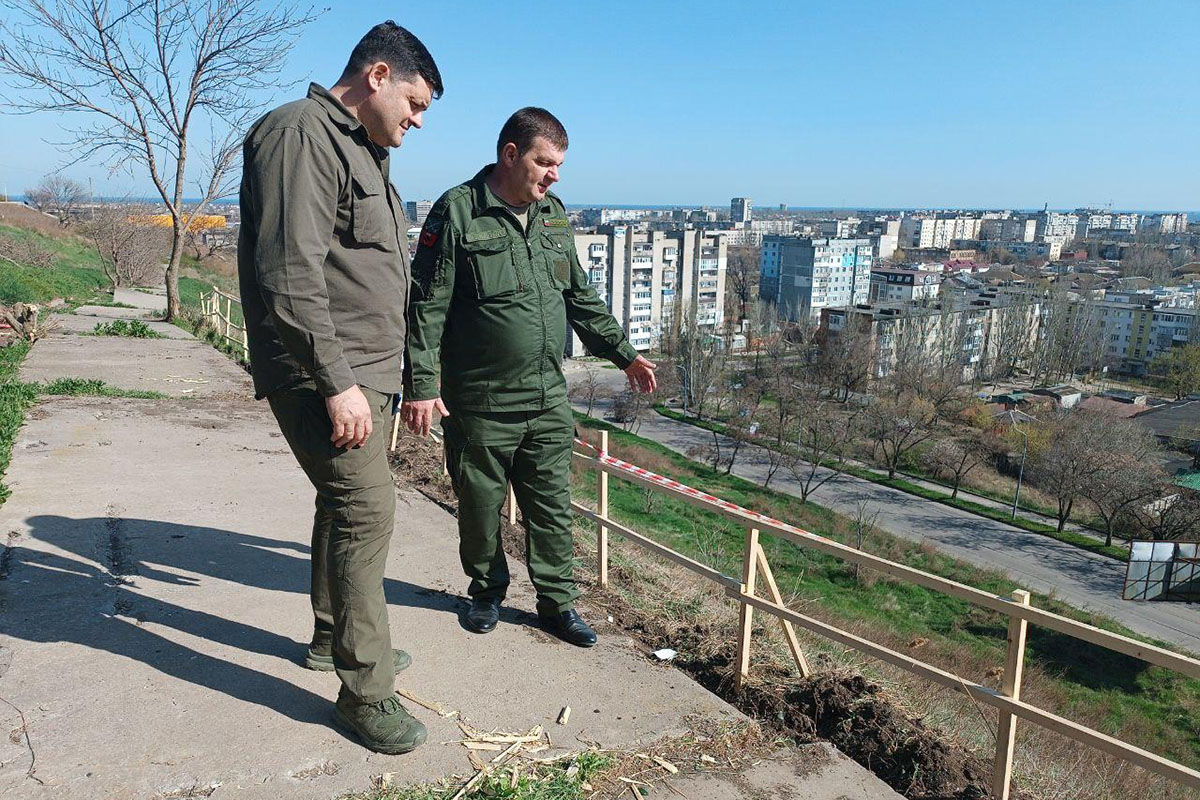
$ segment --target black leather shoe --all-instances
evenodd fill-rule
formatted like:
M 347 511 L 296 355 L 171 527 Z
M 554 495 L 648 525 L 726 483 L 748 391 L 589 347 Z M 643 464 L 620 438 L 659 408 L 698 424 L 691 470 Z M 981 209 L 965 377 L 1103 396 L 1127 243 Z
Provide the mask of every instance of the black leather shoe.
M 472 599 L 471 605 L 466 614 L 466 625 L 471 631 L 482 634 L 491 632 L 497 626 L 501 599 L 495 598 L 487 599 Z
M 596 633 L 583 619 L 575 608 L 566 611 L 554 614 L 538 614 L 544 626 L 558 637 L 571 644 L 581 647 L 593 647 L 597 641 Z

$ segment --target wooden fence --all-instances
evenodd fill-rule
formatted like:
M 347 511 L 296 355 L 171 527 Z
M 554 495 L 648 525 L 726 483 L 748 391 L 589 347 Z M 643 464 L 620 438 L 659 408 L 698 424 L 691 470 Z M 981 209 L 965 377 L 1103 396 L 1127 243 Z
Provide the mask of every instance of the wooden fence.
M 994 754 L 992 792 L 1000 800 L 1008 800 L 1010 794 L 1017 718 L 1023 719 L 1189 787 L 1200 790 L 1200 772 L 1023 701 L 1021 694 L 1028 624 L 1033 624 L 1200 679 L 1200 660 L 1091 626 L 1033 606 L 1028 591 L 1017 590 L 1010 596 L 997 595 L 875 556 L 707 495 L 608 456 L 608 433 L 601 431 L 598 451 L 574 451 L 575 461 L 596 472 L 597 502 L 595 510 L 573 501 L 573 510 L 597 524 L 597 570 L 600 584 L 607 587 L 610 532 L 724 587 L 727 595 L 739 604 L 738 683 L 749 677 L 753 614 L 757 610 L 778 619 L 800 674 L 808 676 L 810 669 L 793 631 L 797 626 L 958 692 L 999 710 L 999 727 Z M 999 691 L 911 657 L 791 609 L 785 605 L 760 540 L 763 535 L 776 536 L 793 544 L 871 568 L 897 579 L 926 587 L 1006 615 L 1009 619 L 1006 661 Z M 609 516 L 609 476 L 664 494 L 741 524 L 746 534 L 740 577 L 732 577 L 665 546 L 613 520 Z M 765 597 L 757 590 L 760 576 L 766 587 Z
M 235 303 L 241 311 L 240 299 L 224 292 L 213 286 L 212 291 L 201 294 L 201 312 L 204 323 L 214 330 L 223 340 L 236 348 L 240 348 L 243 359 L 248 361 L 249 357 L 247 332 L 245 326 L 244 314 L 240 315 L 242 320 L 241 325 L 233 321 L 233 307 Z

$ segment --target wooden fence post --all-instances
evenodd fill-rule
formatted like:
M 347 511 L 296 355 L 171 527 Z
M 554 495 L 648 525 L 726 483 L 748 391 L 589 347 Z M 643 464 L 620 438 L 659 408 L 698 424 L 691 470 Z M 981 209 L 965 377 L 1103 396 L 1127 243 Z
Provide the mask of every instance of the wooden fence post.
M 243 359 L 247 361 L 249 360 L 248 340 L 248 332 L 243 323 L 242 332 L 242 345 Z
M 811 669 L 800 647 L 791 622 L 781 618 L 780 621 L 788 646 L 798 670 L 801 676 L 806 678 L 811 675 Z M 780 606 L 784 606 L 784 600 L 763 549 L 760 543 L 755 550 L 756 557 L 764 580 L 774 603 Z
M 509 524 L 515 526 L 517 523 L 517 505 L 514 491 L 511 482 L 508 484 L 507 495 L 508 511 L 507 516 Z
M 597 534 L 597 568 L 600 587 L 608 587 L 608 572 L 609 552 L 608 529 L 603 524 L 599 524 Z M 608 494 L 609 474 L 598 466 L 597 471 L 597 513 L 602 519 L 607 519 L 609 512 L 609 498 Z M 608 431 L 601 430 L 600 435 L 600 451 L 602 455 L 608 455 L 609 439 Z
M 740 689 L 749 675 L 749 668 L 753 613 L 753 607 L 743 602 L 740 607 L 738 646 L 738 673 L 736 677 L 736 686 Z M 759 529 L 747 527 L 743 562 L 742 593 L 753 596 L 756 590 L 758 561 L 756 553 L 759 547 Z
M 999 714 L 999 722 L 993 771 L 992 793 L 995 800 L 1006 800 L 1010 797 L 1016 726 L 1016 719 L 1011 713 L 1001 710 Z M 1020 700 L 1026 643 L 1027 623 L 1024 618 L 1009 616 L 1007 657 L 1001 690 L 1004 695 L 1015 700 Z M 1030 605 L 1030 592 L 1016 589 L 1012 594 L 1013 603 L 1026 606 Z
M 230 335 L 232 322 L 231 321 L 232 311 L 231 313 L 232 301 L 230 298 L 226 297 L 224 325 L 224 336 L 227 341 L 231 339 Z

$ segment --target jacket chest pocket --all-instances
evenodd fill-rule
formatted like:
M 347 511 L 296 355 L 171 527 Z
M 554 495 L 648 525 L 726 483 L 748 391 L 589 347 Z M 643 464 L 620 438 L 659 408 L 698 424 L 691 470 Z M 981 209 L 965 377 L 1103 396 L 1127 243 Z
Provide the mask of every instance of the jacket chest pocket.
M 571 282 L 571 254 L 572 236 L 569 232 L 563 233 L 546 231 L 542 233 L 542 246 L 550 283 L 556 289 L 563 290 L 569 287 Z
M 358 244 L 375 244 L 390 241 L 389 229 L 393 224 L 382 180 L 373 181 L 369 178 L 362 178 L 355 176 L 352 180 L 352 235 Z
M 508 235 L 503 231 L 470 232 L 465 236 L 462 245 L 470 264 L 478 299 L 487 299 L 517 292 L 520 287 L 517 280 Z

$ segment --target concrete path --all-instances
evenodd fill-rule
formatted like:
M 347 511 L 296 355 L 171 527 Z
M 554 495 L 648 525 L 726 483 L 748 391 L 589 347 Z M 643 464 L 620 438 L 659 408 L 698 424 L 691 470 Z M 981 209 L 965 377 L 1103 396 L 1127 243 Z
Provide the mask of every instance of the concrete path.
M 21 375 L 26 379 L 91 376 L 124 388 L 154 388 L 173 396 L 165 401 L 65 397 L 34 407 L 19 435 L 5 483 L 13 490 L 0 512 L 0 718 L 0 798 L 328 798 L 369 788 L 372 777 L 391 772 L 399 785 L 471 772 L 454 723 L 420 707 L 412 708 L 430 729 L 429 744 L 405 757 L 373 755 L 329 724 L 337 679 L 299 666 L 310 631 L 308 538 L 313 492 L 285 446 L 265 404 L 252 402 L 248 375 L 201 342 L 72 336 L 63 332 L 36 344 Z M 453 517 L 417 493 L 401 490 L 386 582 L 394 641 L 415 658 L 397 685 L 459 712 L 477 728 L 526 729 L 541 723 L 559 748 L 580 748 L 583 740 L 609 747 L 638 746 L 689 728 L 690 716 L 737 719 L 739 713 L 673 668 L 652 662 L 638 644 L 605 625 L 598 648 L 574 649 L 539 631 L 530 586 L 518 578 L 497 631 L 483 638 L 469 633 L 459 623 L 462 584 Z M 832 759 L 792 786 L 802 796 L 837 796 L 895 800 L 896 795 L 855 765 Z M 555 725 L 560 708 L 572 706 L 569 725 Z
M 1126 564 L 1050 538 L 843 473 L 810 495 L 811 501 L 844 514 L 855 515 L 859 501 L 866 501 L 868 513 L 878 513 L 878 527 L 903 538 L 932 544 L 944 553 L 982 567 L 1000 570 L 1025 587 L 1051 595 L 1078 608 L 1105 614 L 1143 635 L 1163 640 L 1200 654 L 1200 605 L 1134 602 L 1121 600 Z M 712 432 L 649 411 L 636 433 L 681 453 L 711 444 Z M 767 458 L 761 447 L 743 446 L 732 472 L 761 485 L 767 473 Z M 783 470 L 773 477 L 771 489 L 799 496 L 798 484 Z M 599 370 L 606 385 L 620 388 L 625 377 L 619 371 Z M 579 366 L 568 371 L 568 380 L 578 381 L 584 373 Z M 611 404 L 599 402 L 592 415 L 602 417 Z

